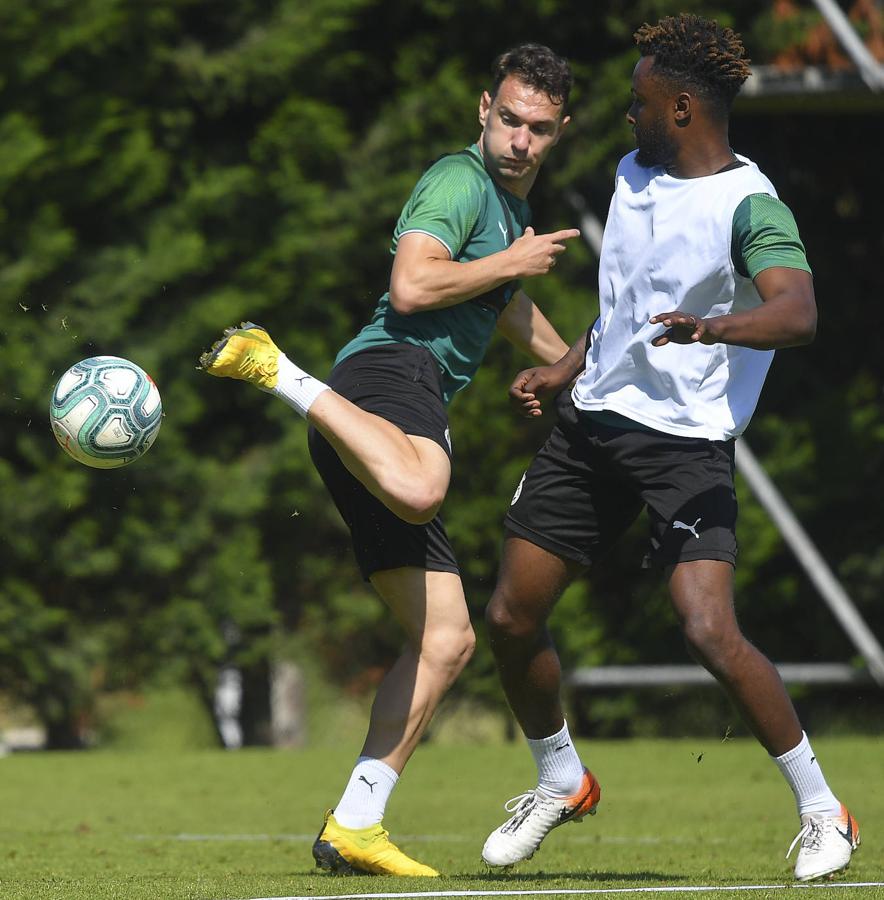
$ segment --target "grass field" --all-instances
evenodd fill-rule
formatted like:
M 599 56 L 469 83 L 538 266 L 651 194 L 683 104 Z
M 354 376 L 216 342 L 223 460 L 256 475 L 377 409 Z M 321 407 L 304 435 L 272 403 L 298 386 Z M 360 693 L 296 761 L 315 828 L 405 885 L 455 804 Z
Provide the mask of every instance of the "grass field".
M 598 816 L 555 830 L 535 857 L 509 873 L 488 873 L 478 857 L 486 834 L 504 819 L 503 802 L 532 785 L 533 765 L 523 744 L 457 748 L 428 745 L 420 749 L 390 802 L 386 824 L 401 847 L 444 873 L 442 879 L 340 878 L 315 871 L 309 851 L 325 808 L 337 801 L 357 749 L 146 754 L 98 751 L 76 754 L 16 754 L 0 760 L 0 896 L 5 900 L 104 900 L 108 898 L 202 900 L 433 891 L 513 892 L 617 889 L 615 896 L 641 896 L 626 889 L 667 887 L 662 896 L 796 897 L 793 888 L 699 893 L 689 887 L 789 884 L 791 870 L 783 855 L 798 828 L 792 798 L 775 767 L 752 741 L 695 739 L 679 741 L 596 742 L 578 745 L 603 786 Z M 875 739 L 817 738 L 813 743 L 833 787 L 848 802 L 860 823 L 864 844 L 842 882 L 884 882 L 884 742 Z M 884 887 L 828 886 L 801 891 L 801 897 L 865 900 L 884 898 Z

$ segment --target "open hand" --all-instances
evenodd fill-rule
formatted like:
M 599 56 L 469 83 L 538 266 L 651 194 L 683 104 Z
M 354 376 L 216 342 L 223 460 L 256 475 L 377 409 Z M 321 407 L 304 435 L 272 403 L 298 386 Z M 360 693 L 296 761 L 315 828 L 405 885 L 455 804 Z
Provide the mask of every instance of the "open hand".
M 651 340 L 653 347 L 660 347 L 669 343 L 688 344 L 699 342 L 705 344 L 712 344 L 716 342 L 715 337 L 709 332 L 706 320 L 696 316 L 679 311 L 674 311 L 655 315 L 649 319 L 649 324 L 661 324 L 666 327 L 667 331 Z

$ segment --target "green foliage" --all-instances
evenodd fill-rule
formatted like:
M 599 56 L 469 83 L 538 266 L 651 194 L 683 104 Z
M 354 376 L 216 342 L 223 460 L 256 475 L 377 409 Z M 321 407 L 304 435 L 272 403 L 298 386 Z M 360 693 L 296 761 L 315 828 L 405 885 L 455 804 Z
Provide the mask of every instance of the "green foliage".
M 753 54 L 771 57 L 784 50 L 802 45 L 811 30 L 824 24 L 824 19 L 818 10 L 804 9 L 797 9 L 787 17 L 772 10 L 766 11 L 754 22 L 751 32 L 747 37 L 754 49 Z
M 264 323 L 295 360 L 322 376 L 338 349 L 365 322 L 389 277 L 389 236 L 402 203 L 427 162 L 477 137 L 476 105 L 494 54 L 519 40 L 543 40 L 574 60 L 577 75 L 570 128 L 531 195 L 537 228 L 550 230 L 576 223 L 562 191 L 575 187 L 602 217 L 617 158 L 632 145 L 623 117 L 629 94 L 634 28 L 672 9 L 653 0 L 622 7 L 555 0 L 408 3 L 371 0 L 163 0 L 153 3 L 38 1 L 0 4 L 0 338 L 0 686 L 36 708 L 58 745 L 76 744 L 97 717 L 96 694 L 138 687 L 154 677 L 189 682 L 207 697 L 223 659 L 257 673 L 285 635 L 296 632 L 330 678 L 365 693 L 400 648 L 401 634 L 355 570 L 346 533 L 307 456 L 304 427 L 287 408 L 243 385 L 214 381 L 195 371 L 196 358 L 226 326 L 247 318 Z M 884 566 L 879 539 L 884 429 L 876 349 L 881 246 L 876 207 L 855 173 L 877 171 L 873 145 L 843 122 L 828 127 L 791 121 L 781 128 L 744 112 L 735 117 L 735 144 L 761 162 L 795 210 L 814 265 L 823 311 L 820 339 L 811 350 L 781 355 L 750 438 L 880 634 Z M 457 691 L 494 704 L 502 702 L 480 619 L 495 579 L 503 513 L 521 474 L 551 423 L 515 421 L 504 403 L 509 377 L 526 363 L 503 344 L 494 344 L 475 384 L 451 406 L 457 466 L 444 513 L 459 556 L 481 644 Z M 157 443 L 144 460 L 116 473 L 81 469 L 60 453 L 46 424 L 48 396 L 56 379 L 74 361 L 100 353 L 128 356 L 148 370 L 160 386 L 166 415 Z M 564 597 L 554 625 L 564 665 L 682 659 L 680 643 L 661 585 L 638 570 L 645 538 L 639 525 L 592 582 L 575 585 Z M 851 654 L 763 514 L 743 487 L 738 605 L 751 633 L 780 656 Z M 595 260 L 587 247 L 572 246 L 554 274 L 527 287 L 569 341 L 596 317 Z M 721 17 L 748 32 L 766 4 L 743 0 Z M 715 14 L 718 7 L 691 0 L 681 8 Z
M 98 748 L 111 748 L 114 753 L 127 752 L 166 754 L 190 753 L 211 749 L 217 746 L 216 730 L 208 711 L 195 694 L 180 687 L 163 687 L 152 685 L 142 693 L 121 692 L 103 696 L 99 702 L 100 728 L 94 739 Z

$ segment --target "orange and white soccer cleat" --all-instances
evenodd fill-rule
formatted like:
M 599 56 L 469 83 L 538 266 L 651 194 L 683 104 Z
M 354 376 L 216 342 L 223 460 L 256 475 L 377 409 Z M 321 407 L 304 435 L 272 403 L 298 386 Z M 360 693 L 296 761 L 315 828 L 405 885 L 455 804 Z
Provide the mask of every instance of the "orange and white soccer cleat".
M 600 799 L 600 786 L 590 771 L 584 768 L 584 777 L 579 791 L 571 797 L 565 798 L 550 797 L 538 788 L 508 800 L 504 808 L 513 815 L 502 825 L 490 834 L 483 847 L 482 858 L 489 866 L 509 866 L 532 857 L 545 837 L 552 829 L 569 821 L 580 822 L 585 815 L 594 815 Z
M 808 881 L 833 875 L 848 868 L 853 852 L 859 847 L 861 840 L 857 821 L 842 804 L 839 815 L 833 816 L 811 813 L 801 816 L 802 827 L 791 844 L 786 859 L 790 856 L 796 844 L 800 845 L 794 872 L 797 881 Z

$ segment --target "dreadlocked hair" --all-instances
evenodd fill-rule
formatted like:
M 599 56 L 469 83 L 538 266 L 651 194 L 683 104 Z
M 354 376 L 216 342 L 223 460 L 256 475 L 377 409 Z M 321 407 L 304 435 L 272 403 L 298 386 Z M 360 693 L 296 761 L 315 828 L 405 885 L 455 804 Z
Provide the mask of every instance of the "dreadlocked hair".
M 693 86 L 722 116 L 727 114 L 741 86 L 750 74 L 749 61 L 739 35 L 730 28 L 695 15 L 682 13 L 677 16 L 665 17 L 655 25 L 644 24 L 636 31 L 634 38 L 642 56 L 654 56 L 652 71 L 674 82 Z

